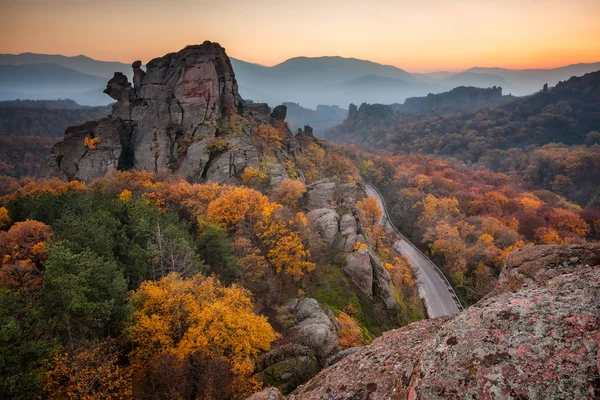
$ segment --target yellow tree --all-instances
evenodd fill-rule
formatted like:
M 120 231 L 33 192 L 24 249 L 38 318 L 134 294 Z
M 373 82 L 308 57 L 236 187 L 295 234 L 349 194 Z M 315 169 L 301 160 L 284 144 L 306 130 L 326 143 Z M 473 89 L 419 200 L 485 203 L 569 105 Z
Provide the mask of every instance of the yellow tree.
M 345 313 L 341 313 L 336 319 L 338 341 L 338 345 L 343 349 L 364 345 L 365 343 L 363 334 L 358 324 L 354 318 Z
M 357 206 L 365 223 L 367 227 L 373 227 L 379 223 L 383 214 L 378 202 L 375 197 L 371 196 L 366 198 L 362 201 L 357 202 Z
M 305 185 L 302 181 L 288 179 L 284 179 L 272 192 L 271 197 L 275 202 L 285 205 L 292 206 L 296 206 L 298 202 L 303 195 L 307 190 Z
M 238 397 L 243 397 L 256 388 L 257 384 L 251 377 L 255 367 L 255 359 L 262 352 L 269 350 L 271 343 L 277 336 L 265 317 L 254 314 L 250 294 L 247 290 L 235 285 L 226 288 L 214 277 L 206 278 L 200 275 L 185 280 L 176 274 L 170 274 L 157 282 L 146 281 L 130 296 L 135 309 L 133 325 L 131 329 L 132 340 L 135 345 L 132 355 L 132 365 L 136 373 L 136 383 L 148 379 L 146 366 L 155 364 L 162 360 L 173 360 L 173 368 L 177 368 L 186 360 L 207 358 L 223 360 L 229 367 L 234 376 L 234 389 Z

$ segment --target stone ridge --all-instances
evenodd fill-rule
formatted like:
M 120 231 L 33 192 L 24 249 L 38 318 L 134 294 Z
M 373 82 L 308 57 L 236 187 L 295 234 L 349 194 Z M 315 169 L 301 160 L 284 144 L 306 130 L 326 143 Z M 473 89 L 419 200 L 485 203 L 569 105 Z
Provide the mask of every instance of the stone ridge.
M 190 181 L 212 180 L 221 183 L 240 173 L 247 165 L 258 165 L 258 151 L 250 143 L 249 136 L 251 127 L 242 125 L 237 117 L 243 113 L 244 107 L 230 59 L 219 44 L 207 41 L 200 45 L 189 46 L 176 53 L 171 53 L 149 61 L 144 72 L 141 68 L 141 62 L 137 61 L 132 64 L 134 74 L 133 86 L 124 74 L 117 72 L 109 82 L 104 92 L 117 101 L 112 105 L 112 115 L 94 123 L 67 129 L 64 140 L 54 147 L 54 169 L 64 177 L 88 182 L 113 170 L 122 170 L 132 168 L 156 172 L 161 169 L 169 169 L 182 175 Z M 212 138 L 229 135 L 226 148 L 215 151 L 210 147 Z M 85 138 L 97 139 L 93 148 L 84 144 Z
M 537 246 L 519 250 L 509 256 L 495 292 L 456 316 L 421 321 L 389 332 L 320 373 L 305 385 L 300 387 L 287 398 L 296 400 L 313 399 L 403 399 L 592 399 L 600 397 L 600 244 Z M 257 400 L 263 398 L 258 394 L 252 397 Z

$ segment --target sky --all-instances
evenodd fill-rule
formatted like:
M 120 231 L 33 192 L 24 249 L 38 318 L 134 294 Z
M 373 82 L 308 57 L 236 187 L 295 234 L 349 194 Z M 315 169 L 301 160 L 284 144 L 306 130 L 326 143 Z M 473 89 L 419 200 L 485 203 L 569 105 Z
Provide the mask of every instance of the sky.
M 73 56 L 83 54 L 100 60 L 130 62 L 138 59 L 146 62 L 153 58 L 208 40 L 219 42 L 227 51 L 228 55 L 242 60 L 271 66 L 297 56 L 313 57 L 331 55 L 359 58 L 396 66 L 411 72 L 454 71 L 477 66 L 496 66 L 508 68 L 550 68 L 575 63 L 600 61 L 600 0 L 339 0 L 170 0 L 0 0 L 0 53 L 33 52 Z

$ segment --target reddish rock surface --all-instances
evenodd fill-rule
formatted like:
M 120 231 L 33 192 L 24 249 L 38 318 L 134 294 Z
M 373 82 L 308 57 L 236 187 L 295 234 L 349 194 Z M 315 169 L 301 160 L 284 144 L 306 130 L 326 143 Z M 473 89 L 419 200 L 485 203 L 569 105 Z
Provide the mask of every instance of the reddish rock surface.
M 392 331 L 322 372 L 287 398 L 296 400 L 313 399 L 409 399 L 595 399 L 600 398 L 600 244 L 538 246 L 517 251 L 509 257 L 495 292 L 455 317 L 423 321 Z
M 133 86 L 123 73 L 117 72 L 107 85 L 105 93 L 116 101 L 113 105 L 111 115 L 94 126 L 84 125 L 68 129 L 63 140 L 54 147 L 55 162 L 51 167 L 59 176 L 88 182 L 110 171 L 134 168 L 153 172 L 162 169 L 169 169 L 192 181 L 211 180 L 215 182 L 225 182 L 242 172 L 245 166 L 258 166 L 258 150 L 252 146 L 246 127 L 235 127 L 230 118 L 236 119 L 243 111 L 243 104 L 230 60 L 221 45 L 207 41 L 200 45 L 189 46 L 176 53 L 171 53 L 147 62 L 146 71 L 141 70 L 141 61 L 133 62 L 134 78 Z M 217 136 L 226 137 L 229 145 L 225 151 L 216 153 L 210 151 L 210 142 Z M 100 139 L 94 150 L 84 146 L 83 140 L 87 137 Z

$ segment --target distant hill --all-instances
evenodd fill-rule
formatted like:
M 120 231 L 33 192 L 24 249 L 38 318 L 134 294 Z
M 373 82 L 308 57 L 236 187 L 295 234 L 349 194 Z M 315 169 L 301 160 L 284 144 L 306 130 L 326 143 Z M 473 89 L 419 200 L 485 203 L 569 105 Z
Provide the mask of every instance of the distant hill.
M 85 122 L 100 119 L 110 113 L 110 106 L 96 107 L 84 107 L 71 100 L 54 100 L 34 101 L 29 100 L 25 101 L 0 101 L 0 136 L 24 137 L 29 136 L 58 138 L 63 136 L 66 128 L 72 126 L 81 124 Z
M 55 64 L 37 64 L 33 65 L 21 65 L 17 66 L 9 65 L 0 65 L 0 90 L 26 93 L 71 92 L 79 92 L 105 86 L 106 80 L 101 77 L 89 75 Z
M 504 77 L 490 73 L 478 73 L 470 71 L 458 73 L 447 77 L 440 80 L 441 83 L 453 88 L 461 86 L 482 88 L 497 87 L 502 87 L 505 93 L 511 93 L 514 89 L 513 84 L 506 80 Z M 540 90 L 543 86 L 539 86 L 534 90 Z
M 337 57 L 296 57 L 272 67 L 268 67 L 232 59 L 232 63 L 240 86 L 240 91 L 243 97 L 271 104 L 277 104 L 287 101 L 298 103 L 304 107 L 314 108 L 319 104 L 339 105 L 344 106 L 352 102 L 385 102 L 390 103 L 403 101 L 406 97 L 443 90 L 442 86 L 429 83 L 420 77 L 409 73 L 399 68 L 358 59 Z
M 433 115 L 451 112 L 468 111 L 480 107 L 507 102 L 516 98 L 513 96 L 502 96 L 502 87 L 482 88 L 460 86 L 449 91 L 437 94 L 430 94 L 424 97 L 415 97 L 409 98 L 402 104 L 393 104 L 391 108 L 395 111 L 428 113 Z
M 472 68 L 466 71 L 467 72 L 478 74 L 488 74 L 494 76 L 495 78 L 500 77 L 507 81 L 513 94 L 518 95 L 526 95 L 540 90 L 545 83 L 549 84 L 549 86 L 554 86 L 560 81 L 564 81 L 574 76 L 581 76 L 588 73 L 600 70 L 600 62 L 595 63 L 587 63 L 575 64 L 552 69 L 532 69 L 514 70 L 502 68 L 484 68 L 478 67 Z M 482 82 L 488 83 L 484 79 Z
M 127 75 L 131 81 L 132 75 L 132 70 L 131 65 L 119 62 L 109 62 L 96 60 L 83 55 L 71 57 L 60 55 L 54 55 L 31 53 L 23 53 L 18 55 L 12 54 L 0 54 L 0 65 L 23 65 L 46 64 L 54 64 L 66 67 L 84 74 L 98 76 L 107 79 L 112 78 L 114 72 L 121 72 Z
M 244 98 L 268 103 L 272 106 L 286 102 L 297 103 L 303 107 L 314 109 L 320 104 L 346 106 L 351 103 L 402 103 L 407 97 L 416 97 L 445 92 L 459 86 L 472 86 L 486 88 L 501 85 L 504 93 L 522 96 L 539 91 L 546 82 L 552 87 L 560 81 L 600 69 L 600 63 L 571 65 L 554 69 L 513 70 L 500 68 L 473 68 L 458 73 L 445 71 L 426 73 L 410 73 L 400 68 L 359 59 L 334 56 L 330 57 L 295 57 L 271 67 L 231 58 L 241 94 Z M 43 64 L 63 67 L 88 76 L 102 78 L 96 86 L 87 86 L 84 90 L 49 76 L 40 85 L 39 90 L 32 90 L 33 83 L 24 90 L 20 87 L 0 87 L 0 100 L 10 100 L 19 98 L 44 99 L 72 98 L 81 104 L 92 105 L 108 104 L 111 100 L 101 92 L 109 78 L 117 71 L 125 73 L 131 81 L 132 69 L 128 63 L 98 61 L 83 55 L 74 57 L 29 53 L 17 54 L 0 54 L 0 65 L 26 67 Z M 49 91 L 42 88 L 52 83 L 60 87 Z
M 347 115 L 347 110 L 336 106 L 332 106 L 318 105 L 316 110 L 305 108 L 296 103 L 285 102 L 283 104 L 287 106 L 287 114 L 286 121 L 290 125 L 290 129 L 294 132 L 299 129 L 303 129 L 306 124 L 313 128 L 314 133 L 318 135 L 322 133 L 327 129 L 341 123 Z
M 272 67 L 249 63 L 235 59 L 231 59 L 239 83 L 242 96 L 261 102 L 266 102 L 273 105 L 286 101 L 298 103 L 304 107 L 314 108 L 318 104 L 335 104 L 343 106 L 350 103 L 381 103 L 385 104 L 402 103 L 407 97 L 424 96 L 430 93 L 441 93 L 460 86 L 472 86 L 481 88 L 502 87 L 504 93 L 521 96 L 531 94 L 542 89 L 545 83 L 554 86 L 560 81 L 595 71 L 600 69 L 600 63 L 571 65 L 555 69 L 513 70 L 498 68 L 473 68 L 458 73 L 445 71 L 420 74 L 412 74 L 397 67 L 383 65 L 368 61 L 341 57 L 296 57 Z
M 456 89 L 450 92 L 409 101 L 403 106 L 362 105 L 358 109 L 351 107 L 345 121 L 327 132 L 326 137 L 340 141 L 363 143 L 388 149 L 449 155 L 468 161 L 477 161 L 487 150 L 494 149 L 523 148 L 532 145 L 540 146 L 550 143 L 563 143 L 569 145 L 580 145 L 587 142 L 589 132 L 598 131 L 600 123 L 600 71 L 569 79 L 545 92 L 541 91 L 533 95 L 515 99 L 504 104 L 485 107 L 470 111 L 433 116 L 426 113 L 415 113 L 399 112 L 416 108 L 421 111 L 428 103 L 447 102 L 462 96 Z M 401 111 L 392 112 L 394 108 Z
M 107 81 L 105 78 L 87 74 L 56 64 L 34 64 L 32 65 L 0 65 L 0 100 L 28 99 L 33 100 L 50 100 L 70 98 L 82 104 L 93 106 L 109 104 L 113 99 L 102 93 Z
M 396 106 L 362 104 L 359 108 L 351 106 L 344 122 L 330 129 L 323 135 L 326 139 L 360 144 L 369 147 L 416 154 L 420 153 L 456 158 L 468 164 L 475 164 L 500 172 L 514 174 L 535 188 L 550 190 L 582 205 L 597 207 L 600 203 L 600 77 L 599 71 L 564 81 L 553 87 L 525 97 L 505 101 L 483 103 L 474 108 L 463 110 L 450 107 L 442 114 L 428 108 L 430 104 L 447 103 L 447 99 L 457 98 L 454 91 L 406 102 L 418 111 L 393 111 Z

